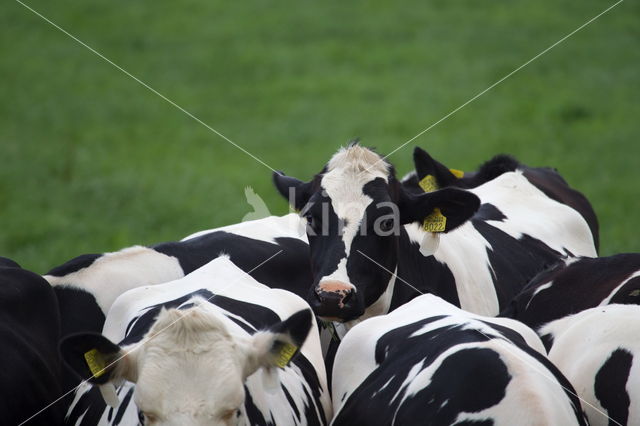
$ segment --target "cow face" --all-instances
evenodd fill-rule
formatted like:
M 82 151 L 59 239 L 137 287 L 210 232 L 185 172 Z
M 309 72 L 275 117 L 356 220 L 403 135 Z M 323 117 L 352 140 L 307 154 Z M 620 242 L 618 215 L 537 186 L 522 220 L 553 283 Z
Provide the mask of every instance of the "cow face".
M 312 181 L 306 182 L 274 172 L 274 182 L 280 193 L 285 196 L 307 221 L 307 232 L 311 253 L 311 261 L 314 284 L 307 299 L 318 316 L 328 320 L 349 321 L 361 317 L 367 309 L 375 305 L 376 313 L 386 313 L 390 303 L 390 282 L 394 282 L 404 225 L 421 222 L 438 209 L 446 218 L 444 233 L 454 229 L 470 218 L 479 207 L 479 199 L 473 194 L 459 189 L 449 188 L 429 193 L 415 194 L 406 192 L 397 180 L 393 167 L 378 154 L 355 143 L 338 152 Z
M 185 310 L 172 309 L 161 311 L 153 326 L 140 343 L 120 347 L 97 333 L 83 333 L 67 336 L 61 343 L 61 352 L 66 362 L 85 379 L 94 384 L 104 385 L 124 379 L 136 383 L 134 399 L 145 425 L 236 425 L 243 419 L 245 395 L 244 380 L 258 369 L 265 368 L 270 375 L 274 366 L 284 367 L 303 343 L 311 327 L 311 311 L 303 310 L 265 331 L 260 331 L 249 337 L 231 336 L 221 318 L 202 303 Z

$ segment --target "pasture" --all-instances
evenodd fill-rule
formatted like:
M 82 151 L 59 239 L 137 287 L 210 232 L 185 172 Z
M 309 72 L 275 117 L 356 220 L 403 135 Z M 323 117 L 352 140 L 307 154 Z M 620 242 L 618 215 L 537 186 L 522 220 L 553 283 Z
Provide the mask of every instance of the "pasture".
M 384 2 L 188 2 L 60 1 L 28 0 L 29 5 L 274 168 L 308 179 L 340 145 L 355 137 L 387 154 L 612 4 L 605 1 L 478 2 L 414 1 L 397 5 Z M 238 222 L 251 208 L 245 201 L 244 188 L 251 185 L 276 215 L 287 209 L 271 184 L 271 171 L 83 47 L 16 2 L 7 2 L 0 17 L 0 159 L 0 253 L 39 273 L 82 253 L 111 251 L 133 244 L 148 244 L 177 239 L 197 230 Z M 530 166 L 556 166 L 570 184 L 590 198 L 601 224 L 601 255 L 639 250 L 636 228 L 640 227 L 639 201 L 640 67 L 640 4 L 624 2 L 390 157 L 401 175 L 412 169 L 411 148 L 418 144 L 450 167 L 470 170 L 497 152 L 509 152 Z

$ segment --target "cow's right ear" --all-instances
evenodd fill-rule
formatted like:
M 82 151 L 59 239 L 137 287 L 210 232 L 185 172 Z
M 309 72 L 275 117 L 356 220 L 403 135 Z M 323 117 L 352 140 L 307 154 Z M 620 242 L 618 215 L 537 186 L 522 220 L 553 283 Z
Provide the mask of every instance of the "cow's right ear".
M 86 332 L 69 335 L 62 339 L 59 346 L 61 355 L 66 364 L 84 380 L 97 385 L 103 385 L 109 382 L 115 382 L 125 379 L 133 382 L 137 381 L 137 369 L 134 354 L 126 351 L 99 333 Z
M 273 173 L 273 181 L 277 189 L 282 196 L 289 201 L 289 203 L 295 210 L 300 211 L 307 203 L 312 194 L 312 182 L 304 182 L 296 178 L 288 176 L 283 173 L 278 171 Z
M 421 182 L 420 186 L 427 192 L 454 185 L 459 178 L 451 172 L 449 168 L 434 159 L 427 152 L 421 148 L 416 146 L 413 153 L 414 166 L 417 174 L 418 181 Z

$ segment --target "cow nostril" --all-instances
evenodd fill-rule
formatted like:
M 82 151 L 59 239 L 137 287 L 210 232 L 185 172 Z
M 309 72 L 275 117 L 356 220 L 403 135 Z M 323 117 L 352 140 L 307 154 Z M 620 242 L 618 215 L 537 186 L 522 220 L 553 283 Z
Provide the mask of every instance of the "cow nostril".
M 344 296 L 342 299 L 342 304 L 346 304 L 351 298 L 354 293 L 354 291 L 353 290 L 349 290 Z

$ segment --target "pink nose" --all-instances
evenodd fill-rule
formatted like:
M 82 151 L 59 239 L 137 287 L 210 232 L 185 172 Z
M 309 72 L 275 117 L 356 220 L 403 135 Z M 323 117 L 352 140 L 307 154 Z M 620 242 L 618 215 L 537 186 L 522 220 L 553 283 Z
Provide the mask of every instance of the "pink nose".
M 315 291 L 318 297 L 322 301 L 328 301 L 332 300 L 337 302 L 339 308 L 344 308 L 345 304 L 354 293 L 353 286 L 347 284 L 339 281 L 325 281 L 320 283 L 319 283 Z

